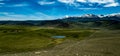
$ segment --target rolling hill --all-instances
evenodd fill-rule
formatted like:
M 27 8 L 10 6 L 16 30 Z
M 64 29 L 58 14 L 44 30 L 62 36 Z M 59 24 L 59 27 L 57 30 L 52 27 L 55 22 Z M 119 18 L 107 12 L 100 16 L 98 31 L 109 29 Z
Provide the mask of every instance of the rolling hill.
M 100 27 L 104 28 L 119 29 L 120 29 L 119 24 L 120 26 L 120 14 L 116 14 L 104 15 L 100 15 L 86 14 L 87 15 L 80 16 L 74 17 L 76 16 L 70 17 L 65 17 L 60 19 L 52 20 L 33 20 L 19 21 L 11 21 L 13 20 L 9 21 L 11 20 L 5 21 L 0 21 L 0 25 L 20 25 L 35 26 L 47 27 L 51 27 L 66 28 L 100 28 Z

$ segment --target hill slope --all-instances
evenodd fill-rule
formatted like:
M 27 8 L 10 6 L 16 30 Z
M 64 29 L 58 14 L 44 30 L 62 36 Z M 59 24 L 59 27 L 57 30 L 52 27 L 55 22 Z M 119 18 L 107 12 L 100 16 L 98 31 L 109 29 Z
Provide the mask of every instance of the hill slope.
M 50 27 L 65 28 L 105 28 L 116 29 L 120 29 L 120 25 L 119 27 L 120 23 L 120 14 L 113 14 L 105 16 L 103 15 L 98 15 L 88 14 L 83 16 L 77 17 L 66 17 L 61 19 L 51 20 L 43 20 L 39 21 L 41 20 L 35 21 L 34 20 L 28 21 L 0 21 L 0 25 L 18 25 L 33 26 L 37 26 L 46 27 Z

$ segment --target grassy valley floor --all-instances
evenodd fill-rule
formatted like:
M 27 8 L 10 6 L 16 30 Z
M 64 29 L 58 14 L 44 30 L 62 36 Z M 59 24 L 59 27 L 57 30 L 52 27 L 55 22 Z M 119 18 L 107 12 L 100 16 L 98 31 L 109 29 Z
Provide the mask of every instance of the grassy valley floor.
M 6 27 L 8 28 L 5 29 L 5 28 L 1 30 L 0 35 L 0 56 L 120 56 L 120 30 L 102 30 L 82 29 L 44 29 L 34 28 L 34 31 L 33 29 L 28 27 L 27 30 L 25 27 L 24 29 L 12 28 L 12 29 L 15 29 L 11 31 L 11 28 Z M 65 38 L 61 39 L 52 38 L 52 36 L 56 36 L 57 35 L 67 36 Z M 17 29 L 17 31 L 15 30 Z

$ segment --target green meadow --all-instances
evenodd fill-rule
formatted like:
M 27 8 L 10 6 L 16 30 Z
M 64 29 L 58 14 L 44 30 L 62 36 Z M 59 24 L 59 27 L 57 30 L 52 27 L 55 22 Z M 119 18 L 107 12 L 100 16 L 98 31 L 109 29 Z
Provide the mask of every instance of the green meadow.
M 42 27 L 32 26 L 16 26 L 11 25 L 7 26 L 3 25 L 4 26 L 0 26 L 0 56 L 119 56 L 120 54 L 120 30 L 116 30 L 100 29 L 77 29 L 57 28 Z M 54 36 L 64 36 L 64 38 L 54 38 Z
M 60 44 L 66 40 L 66 39 L 79 41 L 84 39 L 94 33 L 97 30 L 87 30 L 71 29 L 58 29 L 60 28 L 56 29 L 58 28 L 54 29 L 56 28 L 52 29 L 46 28 L 35 27 L 31 27 L 27 26 L 28 27 L 20 26 L 1 26 L 0 29 L 0 53 L 11 53 L 22 52 L 35 51 L 44 49 L 48 49 Z M 57 38 L 52 38 L 52 36 L 64 36 L 66 37 L 61 39 Z

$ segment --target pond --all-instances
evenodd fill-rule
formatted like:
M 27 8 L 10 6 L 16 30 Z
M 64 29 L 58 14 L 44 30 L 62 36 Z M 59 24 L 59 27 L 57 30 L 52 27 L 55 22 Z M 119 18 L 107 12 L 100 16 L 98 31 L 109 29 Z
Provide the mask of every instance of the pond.
M 65 36 L 52 36 L 52 38 L 65 38 Z

